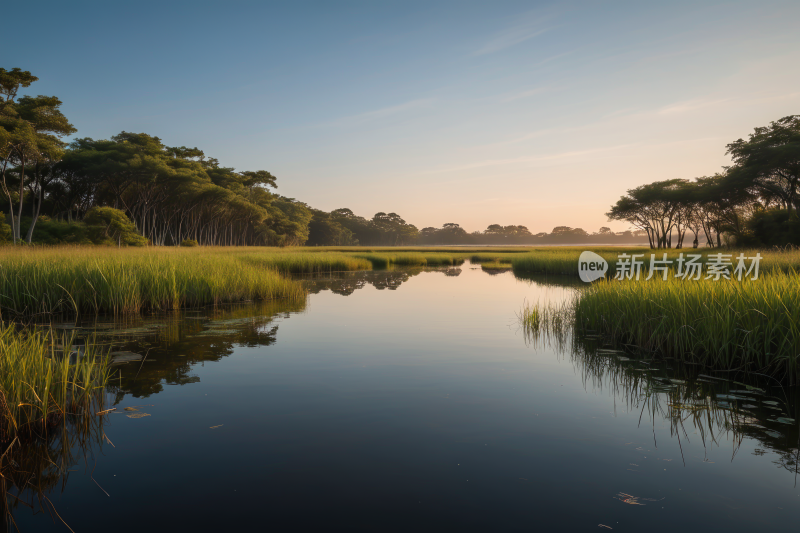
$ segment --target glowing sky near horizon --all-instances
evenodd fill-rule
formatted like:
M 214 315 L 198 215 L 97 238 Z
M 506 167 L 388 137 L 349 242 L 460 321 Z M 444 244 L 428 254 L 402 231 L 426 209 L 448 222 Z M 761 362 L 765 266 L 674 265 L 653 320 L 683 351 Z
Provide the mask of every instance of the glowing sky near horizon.
M 711 175 L 729 163 L 724 146 L 781 117 L 800 113 L 800 2 L 681 2 L 459 2 L 146 2 L 124 3 L 56 2 L 18 3 L 4 7 L 6 21 L 36 22 L 3 24 L 0 67 L 27 69 L 41 78 L 28 92 L 59 95 L 80 137 L 107 138 L 123 130 L 158 135 L 168 145 L 197 146 L 226 166 L 242 170 L 267 169 L 278 177 L 279 192 L 327 211 L 345 206 L 367 218 L 380 211 L 397 213 L 420 228 L 455 222 L 471 232 L 493 224 L 521 224 L 538 233 L 562 224 L 595 232 L 601 225 L 626 230 L 626 223 L 608 223 L 604 213 L 627 189 L 656 180 Z

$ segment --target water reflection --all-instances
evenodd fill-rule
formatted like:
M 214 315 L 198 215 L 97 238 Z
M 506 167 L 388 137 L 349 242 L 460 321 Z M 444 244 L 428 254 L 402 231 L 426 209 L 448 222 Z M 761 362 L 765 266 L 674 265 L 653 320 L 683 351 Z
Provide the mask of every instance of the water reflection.
M 676 361 L 654 358 L 652 354 L 636 352 L 629 347 L 622 349 L 605 344 L 599 336 L 577 334 L 571 324 L 557 323 L 543 330 L 526 332 L 525 341 L 532 346 L 547 346 L 555 350 L 559 356 L 568 358 L 579 375 L 587 392 L 606 392 L 621 401 L 626 410 L 640 412 L 640 425 L 652 425 L 654 446 L 659 438 L 656 423 L 664 419 L 669 422 L 669 438 L 677 439 L 679 446 L 697 436 L 706 454 L 712 446 L 733 443 L 731 462 L 735 458 L 745 438 L 758 442 L 757 455 L 773 452 L 777 457 L 775 464 L 797 476 L 800 456 L 800 431 L 797 420 L 800 398 L 797 388 L 782 387 L 769 377 L 741 376 L 714 372 L 702 373 L 697 366 L 680 364 Z
M 330 291 L 336 294 L 347 296 L 352 294 L 357 290 L 370 286 L 378 290 L 396 290 L 402 284 L 408 281 L 413 277 L 425 272 L 439 272 L 449 277 L 457 277 L 462 273 L 462 269 L 458 267 L 413 267 L 411 268 L 396 268 L 385 270 L 362 271 L 352 272 L 335 272 L 300 276 L 296 278 L 304 280 L 306 286 L 311 294 L 317 294 L 324 291 Z
M 163 391 L 165 386 L 197 383 L 201 380 L 191 370 L 197 365 L 220 360 L 233 354 L 236 346 L 250 347 L 269 346 L 275 343 L 279 327 L 274 323 L 277 318 L 289 316 L 304 309 L 304 305 L 275 301 L 245 305 L 203 308 L 164 316 L 154 316 L 115 325 L 113 329 L 86 327 L 84 331 L 94 331 L 101 341 L 113 343 L 113 351 L 142 354 L 142 360 L 120 365 L 108 388 L 114 396 L 114 405 L 119 404 L 127 394 L 137 398 L 145 398 Z
M 352 294 L 356 291 L 368 286 L 372 286 L 379 290 L 395 290 L 403 283 L 422 272 L 422 267 L 413 269 L 391 270 L 381 270 L 362 272 L 336 272 L 297 277 L 304 280 L 306 286 L 311 294 L 317 294 L 323 291 L 330 291 L 336 294 L 347 296 Z
M 74 531 L 140 530 L 258 530 L 266 517 L 278 530 L 375 529 L 402 531 L 422 529 L 515 530 L 535 524 L 544 530 L 583 530 L 604 522 L 619 531 L 676 531 L 690 515 L 694 529 L 773 530 L 795 524 L 789 513 L 755 512 L 768 506 L 796 509 L 797 494 L 790 488 L 797 465 L 797 424 L 786 423 L 799 408 L 793 392 L 727 375 L 708 374 L 602 344 L 602 340 L 565 335 L 525 347 L 513 313 L 523 301 L 559 301 L 570 297 L 580 282 L 557 276 L 516 279 L 510 272 L 487 276 L 478 265 L 466 264 L 460 268 L 403 269 L 307 277 L 311 305 L 288 307 L 277 301 L 225 308 L 206 308 L 118 323 L 103 319 L 76 326 L 80 333 L 94 333 L 114 351 L 141 355 L 141 359 L 123 364 L 109 388 L 108 407 L 117 407 L 91 439 L 88 464 L 61 495 L 58 482 L 46 491 Z M 24 531 L 58 530 L 47 521 L 20 511 L 16 518 Z M 81 446 L 72 442 L 62 464 L 81 462 Z M 640 495 L 643 507 L 623 505 L 614 494 Z M 148 418 L 129 419 L 125 406 L 152 413 Z M 66 482 L 69 467 L 62 467 L 51 475 Z M 105 456 L 92 467 L 101 444 Z M 101 440 L 106 432 L 117 448 Z
M 104 434 L 104 423 L 108 413 L 97 415 L 104 412 L 104 395 L 100 391 L 87 407 L 76 413 L 69 413 L 49 426 L 46 436 L 29 435 L 0 445 L 0 491 L 4 495 L 0 508 L 3 518 L 0 530 L 4 532 L 18 530 L 13 516 L 18 509 L 25 508 L 34 513 L 48 515 L 55 521 L 62 520 L 51 498 L 53 494 L 64 491 L 71 472 L 91 470 L 101 452 L 105 442 L 111 443 Z

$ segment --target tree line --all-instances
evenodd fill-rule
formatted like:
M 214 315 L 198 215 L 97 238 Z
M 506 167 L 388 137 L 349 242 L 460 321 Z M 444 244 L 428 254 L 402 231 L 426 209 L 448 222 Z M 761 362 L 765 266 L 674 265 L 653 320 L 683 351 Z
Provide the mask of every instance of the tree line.
M 456 223 L 445 223 L 442 228 L 427 227 L 420 230 L 396 213 L 379 212 L 367 219 L 344 207 L 328 213 L 277 193 L 277 178 L 266 170 L 240 171 L 225 166 L 198 148 L 165 145 L 158 136 L 124 131 L 108 139 L 77 138 L 68 143 L 64 140 L 77 132 L 61 110 L 62 102 L 55 96 L 24 96 L 19 93 L 39 79 L 28 71 L 0 69 L 0 208 L 7 215 L 0 222 L 0 241 L 19 243 L 96 243 L 172 245 L 195 243 L 206 245 L 314 245 L 525 244 L 600 240 L 627 242 L 642 238 L 642 233 L 630 232 L 615 234 L 606 228 L 592 235 L 579 228 L 558 227 L 551 233 L 532 234 L 525 226 L 491 224 L 484 232 L 468 233 Z
M 732 245 L 743 246 L 773 246 L 800 245 L 800 135 L 800 115 L 791 115 L 772 122 L 768 126 L 756 128 L 746 141 L 740 138 L 726 146 L 726 154 L 732 158 L 732 165 L 724 167 L 718 174 L 692 179 L 672 179 L 650 183 L 630 190 L 606 213 L 610 220 L 625 221 L 646 234 L 651 248 L 681 248 L 689 244 L 685 237 L 691 232 L 691 247 Z

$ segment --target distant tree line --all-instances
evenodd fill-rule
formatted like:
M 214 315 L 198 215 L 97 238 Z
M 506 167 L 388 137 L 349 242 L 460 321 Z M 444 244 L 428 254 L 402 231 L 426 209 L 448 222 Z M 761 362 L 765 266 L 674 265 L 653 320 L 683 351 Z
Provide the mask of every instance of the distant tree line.
M 756 128 L 747 140 L 740 139 L 727 145 L 726 154 L 731 156 L 733 164 L 715 175 L 693 179 L 673 179 L 651 183 L 632 189 L 615 204 L 607 214 L 610 220 L 625 221 L 646 234 L 651 248 L 681 248 L 690 244 L 695 248 L 704 245 L 714 247 L 726 245 L 753 246 L 773 246 L 800 245 L 800 135 L 800 115 L 791 115 L 772 122 L 769 126 Z M 692 235 L 691 241 L 685 240 L 688 233 Z
M 328 213 L 276 193 L 277 178 L 266 170 L 240 171 L 222 165 L 198 148 L 165 145 L 158 137 L 142 133 L 122 132 L 108 139 L 78 138 L 67 144 L 63 139 L 77 131 L 61 111 L 62 102 L 54 96 L 23 96 L 18 93 L 39 79 L 26 70 L 0 70 L 0 206 L 5 215 L 0 221 L 0 241 L 19 243 L 99 243 L 135 245 L 303 245 L 517 244 L 587 241 L 594 239 L 641 240 L 635 233 L 613 234 L 607 227 L 592 236 L 580 229 L 556 228 L 553 233 L 532 235 L 525 226 L 490 225 L 485 232 L 468 233 L 456 223 L 420 230 L 395 213 L 379 212 L 367 219 L 343 207 Z
M 0 208 L 6 215 L 0 222 L 0 242 L 97 243 L 175 245 L 188 242 L 206 245 L 291 245 L 366 246 L 473 244 L 633 244 L 647 242 L 654 248 L 697 246 L 800 244 L 800 115 L 788 116 L 726 146 L 734 164 L 711 177 L 660 181 L 632 189 L 609 210 L 609 220 L 629 222 L 631 230 L 617 234 L 605 227 L 591 234 L 579 228 L 557 227 L 550 233 L 531 233 L 526 226 L 491 224 L 482 232 L 468 232 L 455 223 L 419 229 L 396 213 L 379 212 L 367 219 L 346 208 L 325 212 L 277 193 L 277 178 L 266 170 L 240 171 L 224 166 L 198 148 L 167 146 L 157 137 L 142 133 L 123 132 L 103 141 L 80 137 L 68 144 L 62 139 L 77 132 L 61 111 L 61 100 L 52 96 L 22 96 L 18 93 L 38 79 L 28 71 L 0 69 Z
M 532 234 L 525 226 L 492 224 L 484 231 L 467 232 L 456 223 L 445 223 L 441 228 L 427 227 L 419 230 L 413 225 L 407 223 L 397 214 L 379 212 L 370 219 L 355 215 L 350 209 L 342 208 L 328 213 L 316 210 L 310 223 L 308 246 L 332 246 L 361 245 L 374 246 L 411 245 L 520 245 L 573 244 L 641 244 L 646 242 L 646 232 L 638 230 L 615 233 L 605 226 L 593 234 L 579 228 L 561 226 L 554 228 L 551 233 Z

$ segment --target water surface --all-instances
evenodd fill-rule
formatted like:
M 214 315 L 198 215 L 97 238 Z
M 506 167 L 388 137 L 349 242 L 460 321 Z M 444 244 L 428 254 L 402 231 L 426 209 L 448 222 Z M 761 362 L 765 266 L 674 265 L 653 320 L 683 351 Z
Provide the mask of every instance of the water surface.
M 346 530 L 352 531 L 469 530 L 481 531 L 554 530 L 676 531 L 680 530 L 795 531 L 800 512 L 800 489 L 796 485 L 798 435 L 795 392 L 759 383 L 735 384 L 720 374 L 693 380 L 696 371 L 598 350 L 592 341 L 571 340 L 564 345 L 530 342 L 518 327 L 516 313 L 525 301 L 556 301 L 569 296 L 575 283 L 558 279 L 518 280 L 509 272 L 490 274 L 468 263 L 459 268 L 342 273 L 306 279 L 311 294 L 305 307 L 272 302 L 218 309 L 192 309 L 170 317 L 147 317 L 126 323 L 99 322 L 95 329 L 118 349 L 147 355 L 143 362 L 124 365 L 110 387 L 106 404 L 118 410 L 104 417 L 99 437 L 81 446 L 73 443 L 73 467 L 47 492 L 59 514 L 75 532 L 165 531 Z M 60 521 L 17 504 L 13 516 L 22 531 L 67 531 Z

